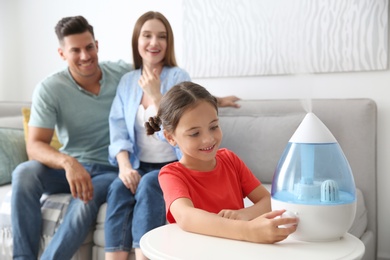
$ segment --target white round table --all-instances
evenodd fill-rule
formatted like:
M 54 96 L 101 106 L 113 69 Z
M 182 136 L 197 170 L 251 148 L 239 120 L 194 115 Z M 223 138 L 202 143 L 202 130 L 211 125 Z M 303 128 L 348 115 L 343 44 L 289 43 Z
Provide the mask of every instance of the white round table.
M 307 242 L 299 241 L 289 238 L 276 244 L 260 244 L 201 235 L 183 231 L 177 224 L 168 224 L 152 230 L 147 233 L 141 238 L 140 245 L 143 252 L 149 259 L 156 260 L 188 260 L 211 259 L 215 260 L 222 259 L 226 260 L 230 259 L 234 260 L 241 259 L 296 259 L 303 260 L 307 259 L 322 260 L 343 259 L 348 260 L 361 259 L 364 253 L 365 249 L 363 242 L 351 234 L 347 234 L 339 240 L 328 242 Z

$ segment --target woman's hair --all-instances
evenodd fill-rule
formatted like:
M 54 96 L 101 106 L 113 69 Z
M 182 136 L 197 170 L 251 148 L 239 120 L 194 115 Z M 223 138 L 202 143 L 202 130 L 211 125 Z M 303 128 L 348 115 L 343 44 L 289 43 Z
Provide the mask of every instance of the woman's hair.
M 168 66 L 172 67 L 177 66 L 174 50 L 174 38 L 172 29 L 170 24 L 168 20 L 161 13 L 157 12 L 149 11 L 144 14 L 138 18 L 134 27 L 132 38 L 132 43 L 133 61 L 135 69 L 139 69 L 142 65 L 142 58 L 138 50 L 138 41 L 141 31 L 141 29 L 145 22 L 149 20 L 156 19 L 163 23 L 167 32 L 167 47 L 165 55 L 163 62 L 164 62 L 164 66 Z
M 180 119 L 184 112 L 190 108 L 192 108 L 202 101 L 208 102 L 210 104 L 215 108 L 218 114 L 217 100 L 214 96 L 209 93 L 205 88 L 199 85 L 192 82 L 183 82 L 178 84 L 173 87 L 162 97 L 156 117 L 150 117 L 148 122 L 145 123 L 146 131 L 148 135 L 152 135 L 153 133 L 161 130 L 160 126 L 162 123 L 163 128 L 169 132 L 174 132 L 178 124 Z
M 83 33 L 87 31 L 91 33 L 94 39 L 94 35 L 93 26 L 89 24 L 87 20 L 82 16 L 74 16 L 72 17 L 65 17 L 60 20 L 55 27 L 55 32 L 60 43 L 62 43 L 64 38 L 65 37 L 70 35 Z

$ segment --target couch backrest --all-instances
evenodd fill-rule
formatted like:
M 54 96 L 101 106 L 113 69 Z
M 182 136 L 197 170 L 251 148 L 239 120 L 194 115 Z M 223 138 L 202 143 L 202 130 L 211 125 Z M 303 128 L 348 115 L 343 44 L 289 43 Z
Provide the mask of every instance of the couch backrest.
M 23 129 L 23 123 L 22 110 L 21 112 L 22 107 L 30 107 L 32 103 L 28 102 L 6 102 L 2 101 L 4 102 L 0 102 L 0 128 L 12 128 Z
M 221 146 L 231 149 L 245 162 L 257 177 L 264 183 L 271 183 L 276 166 L 289 140 L 307 113 L 300 100 L 241 100 L 241 109 L 229 108 L 223 108 L 219 109 L 220 123 L 224 135 Z M 336 138 L 349 162 L 353 173 L 356 186 L 362 191 L 364 196 L 369 218 L 368 228 L 376 233 L 377 227 L 377 195 L 376 172 L 376 146 L 377 110 L 375 102 L 370 99 L 317 99 L 311 101 L 312 111 L 328 128 Z
M 300 100 L 289 99 L 287 100 L 240 100 L 241 108 L 223 108 L 219 109 L 220 122 L 223 133 L 222 147 L 227 147 L 236 153 L 249 167 L 256 176 L 264 183 L 271 183 L 276 166 L 286 145 L 306 114 L 304 107 Z M 330 130 L 339 143 L 352 169 L 356 185 L 363 193 L 368 211 L 368 228 L 377 234 L 377 187 L 376 156 L 377 108 L 375 102 L 370 99 L 317 99 L 312 101 L 312 110 Z M 23 129 L 21 108 L 31 106 L 30 102 L 0 102 L 0 127 Z

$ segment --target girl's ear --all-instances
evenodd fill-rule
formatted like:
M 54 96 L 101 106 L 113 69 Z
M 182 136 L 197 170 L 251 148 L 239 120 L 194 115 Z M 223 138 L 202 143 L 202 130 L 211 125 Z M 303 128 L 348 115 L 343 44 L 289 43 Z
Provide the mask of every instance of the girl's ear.
M 172 146 L 176 146 L 176 141 L 175 141 L 173 136 L 172 133 L 167 132 L 169 131 L 163 130 L 164 136 L 165 138 Z

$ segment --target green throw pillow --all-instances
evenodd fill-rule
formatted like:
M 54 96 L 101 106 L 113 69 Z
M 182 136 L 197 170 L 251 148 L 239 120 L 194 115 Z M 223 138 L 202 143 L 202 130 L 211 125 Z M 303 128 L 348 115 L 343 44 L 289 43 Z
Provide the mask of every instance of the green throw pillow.
M 23 162 L 28 160 L 27 156 L 23 130 L 18 129 L 0 128 L 0 185 L 2 185 L 11 183 L 11 176 L 13 171 L 17 165 Z

